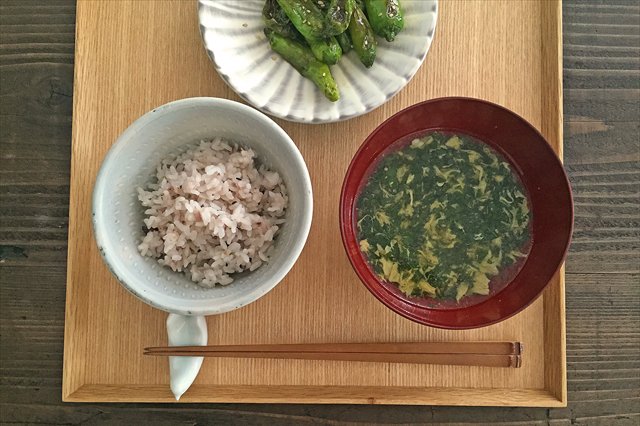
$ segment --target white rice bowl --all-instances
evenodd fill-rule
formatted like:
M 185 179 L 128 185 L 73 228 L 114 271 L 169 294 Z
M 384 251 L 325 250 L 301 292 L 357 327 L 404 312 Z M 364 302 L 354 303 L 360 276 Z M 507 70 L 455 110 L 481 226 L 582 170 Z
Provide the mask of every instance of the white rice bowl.
M 160 264 L 168 267 L 177 272 L 185 272 L 192 281 L 205 288 L 231 284 L 234 274 L 255 270 L 268 261 L 273 249 L 274 239 L 284 221 L 288 198 L 285 186 L 279 174 L 260 164 L 254 151 L 218 137 L 212 140 L 202 140 L 198 146 L 165 160 L 157 167 L 156 181 L 145 188 L 138 188 L 138 197 L 145 209 L 144 224 L 147 230 L 138 248 L 142 255 L 156 258 Z
M 272 120 L 255 109 L 230 100 L 215 98 L 189 98 L 172 102 L 156 108 L 137 119 L 120 135 L 104 158 L 93 187 L 92 218 L 96 247 L 116 281 L 138 298 L 151 306 L 170 312 L 183 315 L 212 315 L 231 311 L 256 301 L 277 286 L 291 269 L 301 253 L 310 230 L 313 211 L 313 202 L 311 180 L 302 155 L 290 137 Z M 149 217 L 139 199 L 138 187 L 153 192 L 151 185 L 157 184 L 157 167 L 164 160 L 172 161 L 190 149 L 196 148 L 201 140 L 209 140 L 215 135 L 255 151 L 257 169 L 263 164 L 267 169 L 278 173 L 286 187 L 287 203 L 285 214 L 270 248 L 266 248 L 269 260 L 253 271 L 229 274 L 235 280 L 230 284 L 207 288 L 193 282 L 188 271 L 175 272 L 169 267 L 160 265 L 155 257 L 142 255 L 139 248 L 148 230 L 143 221 Z M 87 282 L 89 288 L 97 283 Z M 95 268 L 93 262 L 86 267 Z

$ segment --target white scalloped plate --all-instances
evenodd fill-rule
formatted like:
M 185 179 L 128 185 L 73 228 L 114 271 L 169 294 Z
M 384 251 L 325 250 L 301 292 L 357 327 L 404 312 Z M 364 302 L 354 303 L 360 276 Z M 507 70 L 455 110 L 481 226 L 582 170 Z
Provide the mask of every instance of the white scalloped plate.
M 340 89 L 341 99 L 332 103 L 308 80 L 302 77 L 294 68 L 272 51 L 263 33 L 262 8 L 265 0 L 198 0 L 198 13 L 201 32 L 205 47 L 219 74 L 233 90 L 248 102 L 265 113 L 292 121 L 308 123 L 327 123 L 349 119 L 369 112 L 383 104 L 396 94 L 410 81 L 426 57 L 434 35 L 438 8 L 438 0 L 400 0 L 405 16 L 405 28 L 391 44 L 378 36 L 378 54 L 374 64 L 369 70 L 363 66 L 353 51 L 341 58 L 340 62 L 330 68 Z

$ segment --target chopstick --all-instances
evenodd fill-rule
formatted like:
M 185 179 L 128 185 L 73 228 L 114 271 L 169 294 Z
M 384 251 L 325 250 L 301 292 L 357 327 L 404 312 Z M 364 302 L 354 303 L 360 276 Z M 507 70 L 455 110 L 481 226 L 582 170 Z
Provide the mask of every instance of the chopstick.
M 187 346 L 151 347 L 144 348 L 145 352 L 153 352 L 157 354 L 179 350 L 184 351 L 213 352 L 302 352 L 325 353 L 386 353 L 449 354 L 455 353 L 464 354 L 507 355 L 520 355 L 522 350 L 522 344 L 518 342 L 414 342 L 407 343 L 336 343 L 314 344 L 276 344 L 242 345 Z
M 240 345 L 151 347 L 144 348 L 144 355 L 163 356 L 195 356 L 214 357 L 292 359 L 403 363 L 503 367 L 517 368 L 521 366 L 522 343 L 516 342 L 426 342 L 424 343 L 363 343 L 317 344 Z

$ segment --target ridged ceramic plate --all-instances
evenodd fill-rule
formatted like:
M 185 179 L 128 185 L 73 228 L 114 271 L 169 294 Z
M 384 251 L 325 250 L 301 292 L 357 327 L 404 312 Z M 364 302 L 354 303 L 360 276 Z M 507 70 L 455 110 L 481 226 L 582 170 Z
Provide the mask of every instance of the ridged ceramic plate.
M 405 18 L 405 28 L 391 44 L 379 36 L 377 59 L 369 70 L 361 64 L 355 52 L 348 52 L 331 70 L 340 90 L 340 101 L 331 102 L 308 80 L 302 77 L 294 68 L 272 51 L 263 33 L 262 10 L 265 0 L 199 0 L 198 14 L 204 45 L 220 76 L 245 100 L 264 112 L 287 120 L 309 123 L 324 123 L 345 120 L 370 112 L 390 99 L 410 81 L 426 57 L 434 35 L 438 8 L 438 0 L 401 0 Z

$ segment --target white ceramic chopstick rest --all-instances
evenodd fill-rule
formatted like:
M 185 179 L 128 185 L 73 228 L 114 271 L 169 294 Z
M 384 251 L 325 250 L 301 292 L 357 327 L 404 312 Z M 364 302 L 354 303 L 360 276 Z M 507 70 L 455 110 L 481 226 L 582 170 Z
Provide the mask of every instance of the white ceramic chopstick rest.
M 166 322 L 169 346 L 199 345 L 206 346 L 208 340 L 206 320 L 204 316 L 186 316 L 174 314 L 169 314 Z M 197 376 L 201 367 L 204 357 L 169 357 L 170 373 L 170 387 L 177 401 L 187 391 Z

